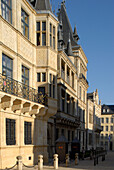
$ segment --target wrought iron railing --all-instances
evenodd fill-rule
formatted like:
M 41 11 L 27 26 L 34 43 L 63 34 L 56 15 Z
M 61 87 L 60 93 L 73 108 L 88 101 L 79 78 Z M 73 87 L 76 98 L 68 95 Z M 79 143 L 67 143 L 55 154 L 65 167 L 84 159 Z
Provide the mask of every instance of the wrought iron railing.
M 81 72 L 79 77 L 80 79 L 83 78 L 86 82 L 88 85 L 89 83 L 85 77 Z
M 47 105 L 48 101 L 47 98 L 48 98 L 47 94 L 44 94 L 40 92 L 40 93 L 35 89 L 22 83 L 15 80 L 9 77 L 8 77 L 5 75 L 0 74 L 0 91 L 13 95 L 29 100 L 33 102 L 34 102 L 48 106 Z

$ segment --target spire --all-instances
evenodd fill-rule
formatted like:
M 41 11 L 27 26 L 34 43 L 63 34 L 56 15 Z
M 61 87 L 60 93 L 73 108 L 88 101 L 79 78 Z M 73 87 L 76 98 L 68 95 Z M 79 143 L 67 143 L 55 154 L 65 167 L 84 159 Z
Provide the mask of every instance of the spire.
M 36 0 L 35 9 L 38 10 L 48 10 L 52 12 L 51 5 L 50 4 L 50 0 Z
M 79 37 L 77 33 L 76 25 L 75 24 L 73 36 L 76 42 L 79 40 Z
M 71 43 L 70 32 L 69 34 L 69 38 L 67 46 L 67 55 L 69 56 L 73 56 L 72 47 Z
M 58 30 L 58 49 L 63 49 L 64 44 L 63 37 L 63 29 L 62 18 L 61 18 L 59 23 Z
M 71 25 L 68 17 L 67 14 L 65 3 L 65 1 L 63 0 L 61 3 L 61 7 L 58 12 L 58 18 L 61 23 L 61 19 L 62 19 L 63 29 L 63 38 L 65 45 L 66 48 L 67 46 L 67 45 L 69 38 L 69 31 L 70 33 L 70 38 L 72 46 L 73 48 L 73 46 L 77 46 L 77 42 L 75 40 L 73 36 L 73 33 Z

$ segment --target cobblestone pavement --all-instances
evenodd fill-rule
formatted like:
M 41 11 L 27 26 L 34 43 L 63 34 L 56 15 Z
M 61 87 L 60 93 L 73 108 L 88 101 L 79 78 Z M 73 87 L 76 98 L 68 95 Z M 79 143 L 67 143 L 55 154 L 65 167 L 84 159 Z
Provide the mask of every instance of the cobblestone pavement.
M 102 162 L 101 158 L 99 158 L 99 162 L 98 165 L 94 166 L 94 161 L 92 160 L 87 159 L 82 161 L 83 160 L 79 161 L 79 165 L 75 166 L 74 163 L 75 162 L 70 163 L 69 167 L 65 167 L 65 164 L 61 165 L 60 164 L 58 170 L 75 170 L 73 169 L 80 170 L 114 170 L 114 152 L 108 152 L 108 155 L 107 153 L 105 161 Z M 51 166 L 44 166 L 44 170 L 52 170 L 55 169 Z M 23 170 L 35 170 L 39 168 L 36 167 L 34 168 L 23 168 Z

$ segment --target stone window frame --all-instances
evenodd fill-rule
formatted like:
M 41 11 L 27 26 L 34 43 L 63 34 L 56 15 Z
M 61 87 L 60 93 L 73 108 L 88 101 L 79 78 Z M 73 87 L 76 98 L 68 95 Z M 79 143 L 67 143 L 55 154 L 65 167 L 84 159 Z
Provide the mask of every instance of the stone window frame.
M 22 7 L 21 9 L 21 29 L 22 33 L 25 37 L 29 39 L 29 16 Z M 22 26 L 23 24 L 23 28 Z M 23 15 L 22 16 L 22 14 L 23 14 Z M 26 30 L 27 30 L 27 31 L 26 32 Z
M 50 43 L 50 47 L 52 47 L 55 51 L 56 47 L 56 29 L 55 25 L 53 25 L 50 21 L 49 27 L 49 31 Z
M 29 68 L 28 68 L 22 64 L 22 83 L 27 86 L 29 86 Z M 28 71 L 28 76 L 26 76 L 26 71 Z M 25 82 L 28 81 L 27 85 Z M 24 76 L 23 73 L 23 69 L 24 71 Z M 23 81 L 24 80 L 24 83 Z
M 16 145 L 16 121 L 17 120 L 13 119 L 6 118 L 6 145 Z
M 5 74 L 6 76 L 9 76 L 10 78 L 13 78 L 13 59 L 6 55 L 6 54 L 2 53 L 2 74 Z M 11 73 L 11 76 L 8 75 L 8 73 L 7 72 L 10 72 Z M 11 67 L 8 66 L 9 64 L 9 62 Z M 4 63 L 4 61 L 6 62 Z M 10 62 L 9 61 L 10 61 Z
M 32 145 L 32 122 L 24 121 L 24 144 L 27 145 Z
M 7 3 L 7 0 L 1 0 L 1 13 L 2 13 L 2 16 L 6 21 L 10 22 L 12 24 L 12 0 L 8 0 L 8 3 Z M 4 11 L 4 14 L 3 14 L 3 11 Z M 7 18 L 7 15 L 8 15 L 8 18 Z M 8 3 L 10 3 L 8 4 Z M 6 15 L 4 16 L 4 15 Z M 4 6 L 4 7 L 3 6 Z
M 45 20 L 43 21 L 37 21 L 36 24 L 36 45 L 39 46 L 46 46 L 46 29 L 47 31 L 46 21 Z M 43 29 L 43 23 L 45 23 L 45 29 Z M 45 41 L 43 41 L 43 35 L 45 35 Z M 38 39 L 38 37 L 39 38 L 39 42 Z M 39 27 L 38 25 L 39 23 Z M 38 36 L 39 34 L 39 37 Z

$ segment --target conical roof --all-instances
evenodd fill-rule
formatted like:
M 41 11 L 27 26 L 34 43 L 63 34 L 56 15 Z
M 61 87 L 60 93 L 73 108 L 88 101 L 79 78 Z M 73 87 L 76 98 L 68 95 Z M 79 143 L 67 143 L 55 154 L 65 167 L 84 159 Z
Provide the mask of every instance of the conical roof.
M 77 44 L 77 43 L 74 38 L 73 35 L 73 33 L 71 25 L 69 21 L 69 19 L 67 15 L 65 4 L 63 1 L 61 4 L 61 8 L 58 14 L 58 18 L 60 22 L 62 18 L 63 30 L 63 39 L 65 43 L 66 48 L 67 46 L 67 45 L 69 38 L 69 31 L 70 33 L 71 45 L 74 46 L 78 45 Z
M 36 0 L 35 9 L 38 10 L 48 10 L 52 12 L 51 5 L 50 4 L 50 0 Z

